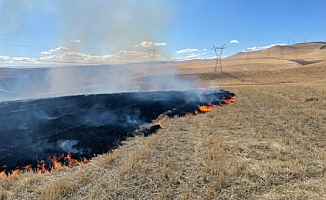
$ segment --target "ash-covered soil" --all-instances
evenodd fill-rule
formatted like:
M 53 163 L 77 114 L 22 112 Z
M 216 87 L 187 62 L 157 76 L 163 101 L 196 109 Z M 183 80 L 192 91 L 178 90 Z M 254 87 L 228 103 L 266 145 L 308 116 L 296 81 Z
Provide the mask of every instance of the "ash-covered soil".
M 150 134 L 159 127 L 152 124 L 152 120 L 156 119 L 161 115 L 166 115 L 170 117 L 176 115 L 181 116 L 187 113 L 191 113 L 201 105 L 207 104 L 209 102 L 216 104 L 223 102 L 223 98 L 228 98 L 234 94 L 227 91 L 219 90 L 199 91 L 196 90 L 192 91 L 165 91 L 87 95 L 72 96 L 22 101 L 0 102 L 0 171 L 5 169 L 9 170 L 31 164 L 36 167 L 38 160 L 45 160 L 47 164 L 51 164 L 48 158 L 51 155 L 57 155 L 70 152 L 74 158 L 79 158 L 84 157 L 89 158 L 97 154 L 105 153 L 116 146 L 127 137 L 134 135 L 135 131 L 141 129 L 144 134 Z

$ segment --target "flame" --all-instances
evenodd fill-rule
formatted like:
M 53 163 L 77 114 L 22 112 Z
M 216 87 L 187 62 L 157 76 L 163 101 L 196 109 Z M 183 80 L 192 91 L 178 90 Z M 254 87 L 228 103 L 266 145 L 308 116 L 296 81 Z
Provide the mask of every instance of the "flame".
M 51 160 L 52 164 L 52 170 L 55 171 L 59 169 L 67 167 L 71 167 L 79 165 L 90 162 L 88 159 L 84 158 L 83 161 L 79 161 L 75 159 L 72 158 L 70 152 L 69 152 L 66 157 L 62 153 L 61 155 L 57 157 L 56 155 L 50 156 L 49 159 Z M 62 162 L 63 160 L 64 162 L 64 163 Z
M 199 110 L 202 112 L 207 112 L 211 111 L 213 107 L 215 107 L 217 106 L 210 103 L 206 104 L 208 105 L 199 106 Z
M 157 125 L 161 128 L 163 128 L 163 126 L 160 122 L 156 122 L 155 125 Z
M 9 173 L 8 178 L 10 178 L 15 177 L 19 175 L 21 171 L 20 169 L 18 169 L 14 170 L 10 175 Z
M 196 115 L 200 113 L 203 113 L 211 111 L 213 108 L 217 106 L 217 105 L 214 105 L 211 103 L 206 104 L 208 105 L 198 106 L 198 110 L 195 110 L 194 113 Z M 235 96 L 232 92 L 229 96 L 225 97 L 223 97 L 223 101 L 218 103 L 220 104 L 219 105 L 222 106 L 230 104 L 235 104 L 236 102 Z
M 7 171 L 5 170 L 1 172 L 0 173 L 0 179 L 5 179 L 3 178 L 7 177 L 5 172 Z
M 66 157 L 62 154 L 59 156 L 54 155 L 49 157 L 49 159 L 52 163 L 52 170 L 55 171 L 62 168 L 71 167 L 83 164 L 90 162 L 91 161 L 85 158 L 81 161 L 72 158 L 70 153 L 68 153 Z M 4 171 L 0 172 L 0 179 L 10 178 L 15 177 L 22 173 L 26 172 L 30 170 L 32 166 L 31 165 L 27 165 L 27 166 L 22 167 L 15 170 L 7 173 L 7 172 L 6 168 Z M 48 173 L 51 171 L 50 170 L 46 169 L 45 166 L 45 162 L 46 161 L 42 160 L 41 161 L 37 160 L 38 163 L 36 169 L 36 173 L 42 174 L 43 173 Z M 113 152 L 113 150 L 110 151 Z
M 57 170 L 64 167 L 64 164 L 63 166 L 61 162 L 58 161 L 64 157 L 64 154 L 61 154 L 61 155 L 57 157 L 56 155 L 53 155 L 49 157 L 49 161 L 50 159 L 52 163 L 52 170 L 56 171 Z
M 37 172 L 40 173 L 46 173 L 47 169 L 46 171 L 45 166 L 44 160 L 40 160 L 42 161 L 38 161 L 37 168 Z
M 27 165 L 27 166 L 22 167 L 22 169 L 28 171 L 31 167 L 31 165 Z
M 210 103 L 206 104 L 208 105 L 198 106 L 198 109 L 200 110 L 195 110 L 194 113 L 196 115 L 200 113 L 203 113 L 211 111 L 214 107 L 215 107 L 217 106 Z
M 73 159 L 72 160 L 71 155 L 69 152 L 67 156 L 67 157 L 64 158 L 65 161 L 68 161 L 68 166 L 70 167 L 80 165 L 83 163 L 75 159 Z
M 224 97 L 223 99 L 223 103 L 220 103 L 221 106 L 231 104 L 235 104 L 236 102 L 235 95 L 229 95 L 228 97 Z

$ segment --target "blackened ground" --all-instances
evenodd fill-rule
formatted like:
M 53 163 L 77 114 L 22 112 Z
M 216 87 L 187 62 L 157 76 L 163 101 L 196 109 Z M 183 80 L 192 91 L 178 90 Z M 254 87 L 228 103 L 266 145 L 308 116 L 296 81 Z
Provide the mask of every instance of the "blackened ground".
M 181 116 L 187 113 L 191 113 L 201 105 L 207 104 L 209 102 L 216 104 L 223 102 L 223 98 L 229 98 L 235 94 L 226 91 L 218 90 L 208 91 L 170 91 L 127 93 L 70 96 L 66 97 L 52 98 L 24 101 L 0 102 L 0 171 L 5 169 L 10 170 L 30 164 L 35 167 L 38 160 L 45 160 L 47 164 L 50 164 L 48 158 L 51 155 L 57 155 L 70 152 L 74 158 L 79 158 L 84 157 L 89 158 L 96 154 L 104 153 L 117 146 L 119 142 L 132 135 L 140 127 L 150 123 L 162 114 L 169 116 L 177 115 Z M 148 135 L 157 130 L 158 126 L 148 126 L 148 129 L 143 129 L 143 134 Z

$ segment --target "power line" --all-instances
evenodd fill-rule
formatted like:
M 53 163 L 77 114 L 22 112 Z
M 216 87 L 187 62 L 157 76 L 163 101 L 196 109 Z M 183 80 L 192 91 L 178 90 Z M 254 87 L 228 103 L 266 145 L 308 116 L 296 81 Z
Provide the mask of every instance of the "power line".
M 216 58 L 216 62 L 214 72 L 217 72 L 217 66 L 219 60 L 220 65 L 221 73 L 223 73 L 222 70 L 223 72 L 222 60 L 221 55 L 222 57 L 223 50 L 227 48 L 226 46 L 225 48 L 225 44 L 221 47 L 216 47 L 214 44 L 213 47 L 210 49 L 215 51 Z

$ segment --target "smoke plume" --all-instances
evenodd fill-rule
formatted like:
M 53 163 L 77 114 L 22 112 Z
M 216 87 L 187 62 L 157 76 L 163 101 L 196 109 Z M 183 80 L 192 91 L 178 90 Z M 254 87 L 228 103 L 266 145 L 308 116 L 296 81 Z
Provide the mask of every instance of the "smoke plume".
M 0 77 L 0 101 L 7 100 L 50 97 L 83 94 L 109 93 L 120 92 L 135 92 L 149 90 L 172 90 L 189 89 L 190 84 L 180 80 L 176 75 L 175 65 L 168 62 L 157 64 L 149 75 L 149 56 L 146 48 L 157 47 L 158 51 L 155 56 L 154 60 L 164 60 L 165 48 L 167 44 L 164 40 L 164 34 L 168 34 L 171 20 L 173 15 L 174 9 L 171 3 L 164 1 L 130 0 L 125 1 L 115 0 L 106 1 L 102 0 L 87 1 L 83 0 L 61 0 L 57 1 L 43 0 L 5 0 L 0 3 L 0 29 L 5 36 L 10 39 L 16 39 L 21 37 L 21 30 L 27 27 L 41 36 L 44 32 L 44 28 L 35 26 L 31 21 L 36 20 L 43 20 L 43 24 L 48 22 L 55 27 L 46 27 L 60 34 L 54 34 L 53 42 L 57 45 L 48 49 L 40 50 L 41 59 L 22 59 L 34 64 L 33 68 L 24 66 L 24 70 L 4 70 L 0 75 L 7 78 Z M 7 62 L 14 62 L 17 58 L 6 57 Z M 19 47 L 10 46 L 17 49 L 13 52 L 19 52 Z M 148 79 L 148 75 L 156 76 Z M 138 63 L 137 65 L 129 63 Z M 39 68 L 34 70 L 35 66 Z

